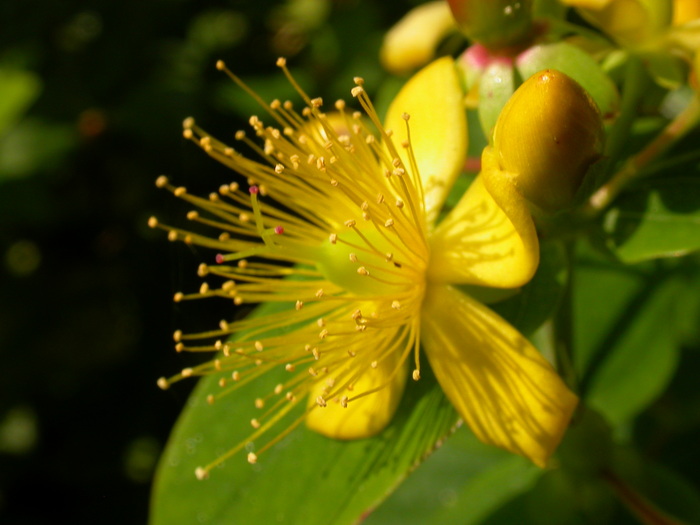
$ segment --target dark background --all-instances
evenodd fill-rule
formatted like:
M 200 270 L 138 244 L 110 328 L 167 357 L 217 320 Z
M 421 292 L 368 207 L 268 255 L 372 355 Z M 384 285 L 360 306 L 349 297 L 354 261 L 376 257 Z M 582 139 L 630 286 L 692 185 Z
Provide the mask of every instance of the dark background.
M 282 54 L 313 95 L 336 96 L 349 93 L 354 75 L 362 74 L 371 81 L 383 79 L 377 56 L 382 32 L 407 10 L 411 2 L 379 2 L 367 0 L 223 1 L 166 0 L 16 1 L 0 1 L 0 110 L 12 115 L 0 129 L 0 518 L 2 524 L 88 523 L 121 524 L 146 522 L 151 477 L 158 457 L 192 384 L 183 384 L 164 393 L 156 387 L 155 380 L 193 362 L 173 352 L 171 334 L 175 328 L 196 329 L 231 314 L 216 300 L 177 306 L 170 301 L 175 290 L 197 290 L 196 266 L 212 254 L 167 243 L 162 232 L 150 230 L 146 223 L 151 214 L 172 223 L 180 220 L 187 209 L 153 183 L 162 172 L 193 191 L 208 192 L 227 180 L 228 174 L 180 135 L 182 118 L 192 115 L 210 131 L 226 140 L 240 127 L 253 107 L 213 65 L 220 58 L 270 100 L 275 87 L 285 86 L 277 96 L 289 96 L 289 90 L 273 63 Z

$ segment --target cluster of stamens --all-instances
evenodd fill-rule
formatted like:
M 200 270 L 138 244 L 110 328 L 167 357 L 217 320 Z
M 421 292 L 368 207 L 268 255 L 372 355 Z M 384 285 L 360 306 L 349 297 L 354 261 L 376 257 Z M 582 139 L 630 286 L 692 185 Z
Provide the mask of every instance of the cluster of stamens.
M 239 130 L 234 139 L 261 157 L 256 162 L 207 134 L 191 118 L 185 119 L 183 136 L 199 145 L 209 155 L 241 175 L 240 181 L 224 185 L 205 199 L 191 194 L 184 188 L 174 186 L 162 175 L 155 184 L 197 208 L 186 215 L 188 220 L 199 225 L 195 232 L 166 225 L 151 217 L 148 225 L 168 231 L 168 239 L 215 249 L 215 264 L 200 264 L 198 276 L 216 279 L 218 284 L 203 283 L 198 293 L 175 293 L 175 302 L 218 296 L 237 305 L 275 302 L 282 306 L 276 313 L 234 321 L 221 321 L 216 329 L 192 334 L 175 331 L 174 340 L 177 352 L 213 352 L 217 358 L 157 382 L 163 390 L 182 378 L 217 374 L 220 390 L 208 397 L 210 404 L 275 369 L 284 369 L 287 379 L 253 401 L 260 414 L 249 422 L 253 430 L 248 439 L 196 473 L 202 479 L 209 470 L 281 423 L 288 414 L 297 414 L 295 421 L 247 458 L 251 462 L 300 423 L 308 412 L 336 403 L 343 407 L 386 386 L 404 367 L 396 365 L 380 387 L 367 391 L 355 390 L 358 380 L 390 356 L 400 355 L 401 366 L 412 353 L 415 358 L 414 380 L 420 378 L 418 318 L 428 258 L 422 188 L 409 140 L 395 148 L 390 131 L 384 129 L 358 77 L 351 94 L 358 100 L 379 136 L 373 133 L 360 112 L 347 112 L 344 100 L 337 101 L 331 114 L 321 112 L 322 99 L 311 99 L 299 87 L 280 58 L 278 65 L 306 103 L 299 114 L 290 101 L 266 103 L 220 62 L 216 66 L 258 101 L 274 122 L 270 127 L 255 115 L 248 120 L 257 141 Z M 306 403 L 309 392 L 318 392 L 313 403 Z M 296 327 L 275 336 L 276 329 Z M 197 233 L 201 229 L 217 232 L 213 234 Z M 303 409 L 292 412 L 303 400 Z

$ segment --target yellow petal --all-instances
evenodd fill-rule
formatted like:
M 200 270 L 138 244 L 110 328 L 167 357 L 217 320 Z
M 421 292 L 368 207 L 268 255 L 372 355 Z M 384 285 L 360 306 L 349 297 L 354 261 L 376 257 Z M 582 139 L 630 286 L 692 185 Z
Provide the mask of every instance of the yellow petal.
M 311 391 L 308 404 L 311 409 L 306 418 L 306 424 L 311 430 L 331 438 L 345 440 L 360 439 L 374 436 L 383 430 L 392 419 L 403 393 L 408 373 L 406 363 L 401 361 L 401 352 L 388 352 L 382 360 L 376 363 L 376 369 L 364 361 L 364 370 L 351 370 L 350 373 L 362 372 L 361 378 L 352 384 L 352 390 L 344 389 L 336 392 L 330 387 L 331 398 L 327 393 L 328 385 L 325 380 L 319 381 Z M 317 399 L 319 395 L 327 399 L 325 407 L 318 406 Z M 374 390 L 378 390 L 356 399 L 352 397 Z M 347 406 L 343 406 L 342 397 L 348 397 Z M 357 356 L 357 365 L 361 364 Z M 337 391 L 338 385 L 334 385 Z
M 431 237 L 431 258 L 428 270 L 428 281 L 436 283 L 470 284 L 500 288 L 520 287 L 532 278 L 539 262 L 539 245 L 534 225 L 523 198 L 506 181 L 502 184 L 497 180 L 492 184 L 498 193 L 493 196 L 486 188 L 486 174 L 482 173 L 471 185 L 456 207 L 439 225 Z
M 560 0 L 563 4 L 575 7 L 585 8 L 592 9 L 601 9 L 605 7 L 609 4 L 615 0 Z
M 700 18 L 700 3 L 696 0 L 674 0 L 672 25 L 679 26 Z
M 579 8 L 579 13 L 588 21 L 603 30 L 624 46 L 633 47 L 648 43 L 656 36 L 671 22 L 672 14 L 672 0 L 563 0 L 563 3 Z
M 467 146 L 467 127 L 462 92 L 454 63 L 450 57 L 444 57 L 432 63 L 420 71 L 407 82 L 392 103 L 388 111 L 385 127 L 394 131 L 394 142 L 405 165 L 411 166 L 408 153 L 400 144 L 408 138 L 403 113 L 410 115 L 410 140 L 420 174 L 424 192 L 425 207 L 428 224 L 432 224 L 436 218 L 442 205 L 465 161 Z
M 443 37 L 449 32 L 456 29 L 455 21 L 446 2 L 439 0 L 420 5 L 410 11 L 386 34 L 380 53 L 382 64 L 388 71 L 398 74 L 409 72 L 428 63 L 433 57 L 438 44 Z
M 480 440 L 525 457 L 543 468 L 563 437 L 578 399 L 566 386 L 543 356 L 516 330 L 491 310 L 450 286 L 435 285 L 429 288 L 424 303 L 421 328 L 421 337 L 427 357 L 440 385 L 461 416 Z

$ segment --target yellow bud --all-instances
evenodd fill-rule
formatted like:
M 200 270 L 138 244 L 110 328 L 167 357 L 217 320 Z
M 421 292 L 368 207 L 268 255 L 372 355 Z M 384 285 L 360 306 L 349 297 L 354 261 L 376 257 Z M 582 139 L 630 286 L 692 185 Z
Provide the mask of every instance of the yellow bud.
M 523 196 L 544 211 L 553 212 L 570 206 L 589 167 L 601 157 L 604 135 L 601 116 L 595 103 L 584 89 L 567 75 L 555 70 L 544 70 L 529 78 L 513 95 L 503 109 L 497 121 L 493 136 L 494 152 L 499 169 L 506 172 Z
M 380 53 L 380 58 L 384 67 L 389 71 L 396 74 L 404 74 L 424 65 L 433 58 L 439 42 L 451 31 L 456 31 L 456 24 L 445 2 L 441 0 L 423 4 L 413 9 L 403 18 L 386 34 Z

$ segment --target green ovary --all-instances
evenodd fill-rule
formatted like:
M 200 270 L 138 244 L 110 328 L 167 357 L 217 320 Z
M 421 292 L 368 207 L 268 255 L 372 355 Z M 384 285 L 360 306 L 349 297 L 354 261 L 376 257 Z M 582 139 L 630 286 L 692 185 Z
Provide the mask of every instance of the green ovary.
M 391 254 L 395 251 L 389 241 L 373 228 L 365 228 L 361 230 L 350 230 L 338 236 L 337 243 L 325 242 L 318 250 L 318 268 L 329 281 L 340 286 L 349 293 L 362 296 L 384 296 L 396 293 L 397 286 L 383 281 L 390 281 L 399 283 L 404 280 L 386 272 L 400 272 L 402 267 L 401 263 L 389 258 Z M 369 274 L 364 274 L 363 268 Z

